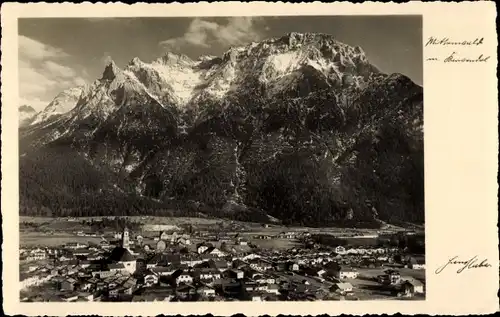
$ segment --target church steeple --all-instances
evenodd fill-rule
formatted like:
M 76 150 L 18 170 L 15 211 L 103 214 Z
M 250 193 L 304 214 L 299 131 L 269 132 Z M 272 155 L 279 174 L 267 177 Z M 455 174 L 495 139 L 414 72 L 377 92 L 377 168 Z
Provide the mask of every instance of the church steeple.
M 129 235 L 129 231 L 127 227 L 124 227 L 122 235 L 122 247 L 126 249 L 130 248 L 129 247 L 130 241 Z

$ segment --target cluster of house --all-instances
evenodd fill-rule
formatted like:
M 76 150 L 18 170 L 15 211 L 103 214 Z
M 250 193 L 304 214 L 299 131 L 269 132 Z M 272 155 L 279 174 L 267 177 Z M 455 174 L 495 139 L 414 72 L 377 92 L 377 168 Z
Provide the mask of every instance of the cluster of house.
M 391 252 L 397 252 L 400 250 L 397 248 L 393 248 L 371 247 L 351 247 L 347 248 L 343 246 L 338 246 L 334 248 L 334 250 L 337 254 L 343 255 L 348 254 L 362 254 L 360 255 L 368 254 L 366 255 L 375 254 L 383 254 Z
M 308 237 L 312 235 L 308 232 L 297 232 L 291 231 L 293 232 L 281 232 L 278 234 L 261 234 L 253 236 L 254 239 L 266 240 L 275 239 L 295 239 L 303 237 Z
M 98 235 L 95 233 L 89 232 L 77 231 L 76 234 L 78 236 L 96 237 Z
M 425 258 L 422 256 L 417 257 L 409 255 L 405 256 L 400 255 L 401 250 L 397 248 L 366 247 L 359 247 L 355 248 L 351 247 L 347 248 L 343 246 L 338 246 L 334 248 L 335 253 L 340 256 L 335 259 L 346 264 L 356 264 L 360 265 L 364 264 L 369 267 L 375 267 L 382 264 L 399 264 L 403 267 L 414 269 L 425 269 Z M 394 256 L 397 255 L 398 259 Z
M 323 299 L 332 294 L 347 294 L 353 292 L 353 286 L 347 281 L 358 278 L 359 272 L 351 267 L 348 259 L 363 256 L 381 256 L 391 251 L 386 249 L 366 249 L 358 248 L 356 254 L 342 247 L 335 248 L 334 252 L 311 250 L 292 250 L 285 252 L 272 251 L 250 252 L 236 252 L 234 248 L 221 249 L 204 242 L 192 247 L 190 253 L 183 247 L 191 244 L 189 235 L 184 235 L 161 233 L 157 240 L 156 248 L 149 247 L 141 242 L 141 236 L 137 236 L 135 243 L 130 237 L 130 232 L 126 229 L 118 236 L 121 243 L 117 246 L 103 239 L 99 245 L 90 246 L 80 243 L 70 243 L 61 248 L 45 248 L 21 249 L 22 259 L 43 263 L 28 265 L 21 275 L 21 288 L 26 290 L 32 287 L 51 287 L 52 291 L 43 295 L 27 296 L 26 300 L 69 301 L 128 301 L 217 300 L 233 299 L 259 301 L 268 300 Z M 420 282 L 404 278 L 396 279 L 394 271 L 377 277 L 379 284 L 404 286 L 403 294 L 413 294 L 424 291 Z M 242 239 L 234 239 L 236 244 L 247 242 Z
M 405 276 L 401 276 L 400 272 L 396 270 L 389 269 L 384 272 L 384 274 L 379 275 L 376 279 L 380 284 L 385 285 L 397 286 L 396 290 L 400 292 L 397 293 L 398 296 L 411 296 L 415 294 L 424 294 L 424 287 L 423 283 L 411 277 Z
M 36 248 L 29 250 L 21 248 L 20 251 L 20 259 L 29 261 L 42 260 L 46 259 L 48 255 L 49 254 L 55 251 L 50 250 L 50 251 L 43 248 Z

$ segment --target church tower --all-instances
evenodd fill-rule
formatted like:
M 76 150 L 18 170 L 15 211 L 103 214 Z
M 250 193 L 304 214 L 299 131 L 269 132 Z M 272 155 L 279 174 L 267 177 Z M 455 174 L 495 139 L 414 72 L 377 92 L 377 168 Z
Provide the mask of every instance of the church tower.
M 127 227 L 125 227 L 122 234 L 122 247 L 126 249 L 130 248 L 129 247 L 129 231 Z

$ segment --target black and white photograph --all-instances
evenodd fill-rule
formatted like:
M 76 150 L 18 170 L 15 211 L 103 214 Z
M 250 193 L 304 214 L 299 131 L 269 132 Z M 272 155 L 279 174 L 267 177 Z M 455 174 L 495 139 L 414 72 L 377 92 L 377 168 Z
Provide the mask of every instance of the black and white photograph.
M 423 15 L 298 15 L 294 16 L 18 18 L 19 248 L 20 302 L 133 302 L 284 301 L 423 301 L 426 294 L 424 162 Z

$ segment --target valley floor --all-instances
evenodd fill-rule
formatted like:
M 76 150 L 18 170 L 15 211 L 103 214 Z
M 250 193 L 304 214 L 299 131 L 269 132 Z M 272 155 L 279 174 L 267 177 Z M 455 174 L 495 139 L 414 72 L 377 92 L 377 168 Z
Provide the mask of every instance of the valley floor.
M 287 239 L 252 239 L 257 236 L 275 236 L 281 233 L 300 233 L 307 232 L 311 234 L 326 234 L 348 238 L 353 242 L 357 240 L 359 245 L 367 244 L 381 233 L 392 233 L 406 230 L 400 227 L 388 225 L 385 229 L 365 229 L 329 227 L 319 228 L 286 226 L 282 225 L 264 225 L 257 223 L 241 222 L 215 218 L 175 217 L 130 216 L 117 218 L 124 218 L 131 222 L 136 222 L 142 225 L 163 225 L 178 228 L 188 225 L 209 230 L 218 229 L 228 235 L 233 235 L 237 234 L 248 239 L 265 248 L 276 248 L 280 249 L 293 247 L 294 243 Z M 52 246 L 76 241 L 97 243 L 101 240 L 100 235 L 89 232 L 89 226 L 81 223 L 85 221 L 98 221 L 104 218 L 112 219 L 116 217 L 101 217 L 55 218 L 20 216 L 20 223 L 32 223 L 37 229 L 21 228 L 20 245 L 31 246 L 35 245 L 46 246 Z M 80 231 L 95 235 L 79 236 L 75 234 Z M 154 232 L 143 232 L 147 237 Z M 423 232 L 423 229 L 413 231 Z

